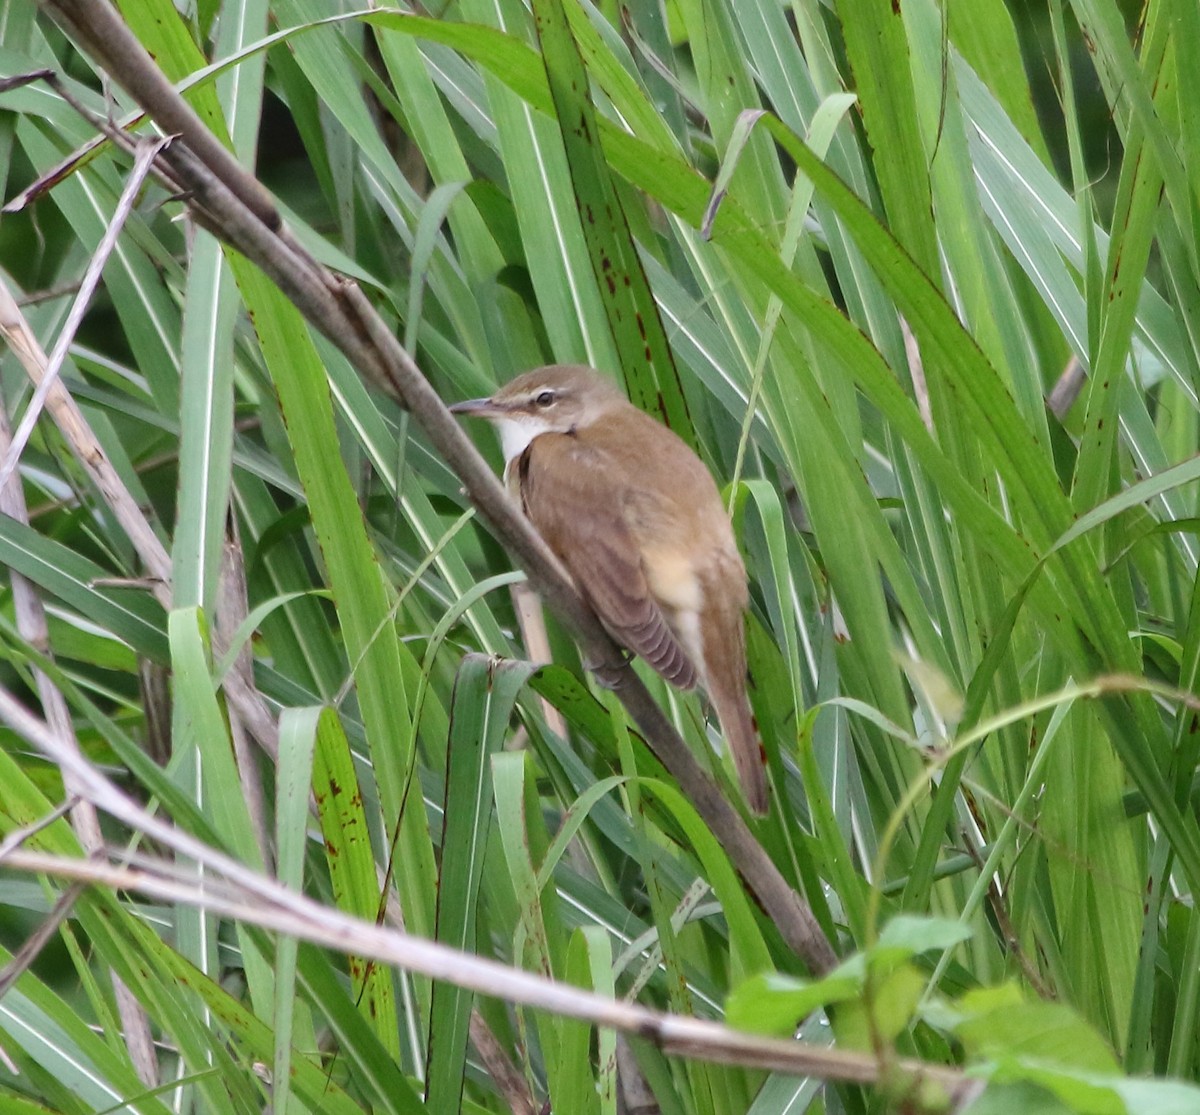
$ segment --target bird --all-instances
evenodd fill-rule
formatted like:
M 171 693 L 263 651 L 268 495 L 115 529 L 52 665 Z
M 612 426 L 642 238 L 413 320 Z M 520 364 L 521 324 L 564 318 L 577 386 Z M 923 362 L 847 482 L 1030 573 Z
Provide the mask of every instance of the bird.
M 744 617 L 749 600 L 747 577 L 730 522 L 713 477 L 694 451 L 674 432 L 629 402 L 612 380 L 584 365 L 549 365 L 518 375 L 489 397 L 458 402 L 449 408 L 455 414 L 487 419 L 498 431 L 505 460 L 505 484 L 614 640 L 682 691 L 702 686 L 720 722 L 748 807 L 757 815 L 768 812 L 768 795 L 763 753 L 748 696 Z

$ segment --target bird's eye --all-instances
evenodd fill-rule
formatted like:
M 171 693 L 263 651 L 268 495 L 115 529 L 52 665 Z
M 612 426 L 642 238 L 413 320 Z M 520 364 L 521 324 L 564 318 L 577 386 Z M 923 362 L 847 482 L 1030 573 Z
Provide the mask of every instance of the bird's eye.
M 549 390 L 545 390 L 536 395 L 534 401 L 537 406 L 541 408 L 549 408 L 555 401 L 555 393 Z

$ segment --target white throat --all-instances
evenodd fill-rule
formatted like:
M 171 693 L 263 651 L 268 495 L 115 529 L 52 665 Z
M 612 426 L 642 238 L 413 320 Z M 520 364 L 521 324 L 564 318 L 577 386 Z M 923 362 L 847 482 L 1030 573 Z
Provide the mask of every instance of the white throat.
M 500 437 L 506 467 L 523 453 L 534 438 L 550 429 L 548 424 L 533 416 L 524 415 L 511 417 L 500 417 L 493 420 Z

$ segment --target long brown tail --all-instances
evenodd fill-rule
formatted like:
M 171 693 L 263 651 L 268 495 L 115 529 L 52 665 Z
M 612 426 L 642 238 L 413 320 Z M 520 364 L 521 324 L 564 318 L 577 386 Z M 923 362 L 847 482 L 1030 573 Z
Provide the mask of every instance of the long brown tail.
M 741 693 L 724 695 L 725 699 L 719 699 L 715 691 L 710 694 L 735 765 L 748 806 L 757 815 L 765 815 L 768 811 L 768 795 L 762 748 L 757 729 L 743 686 Z
M 763 751 L 746 691 L 747 678 L 743 613 L 737 602 L 709 595 L 701 622 L 704 651 L 704 685 L 720 721 L 748 805 L 756 815 L 768 813 L 768 794 Z

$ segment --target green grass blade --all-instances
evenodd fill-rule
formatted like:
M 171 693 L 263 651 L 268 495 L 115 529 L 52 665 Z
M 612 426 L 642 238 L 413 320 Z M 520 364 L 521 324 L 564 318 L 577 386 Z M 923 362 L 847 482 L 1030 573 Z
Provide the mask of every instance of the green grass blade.
M 397 879 L 405 898 L 406 915 L 414 932 L 432 932 L 433 861 L 428 829 L 419 798 L 408 799 L 408 779 L 413 757 L 394 745 L 409 735 L 400 645 L 391 619 L 389 595 L 363 525 L 361 513 L 337 449 L 338 441 L 324 373 L 306 329 L 295 310 L 248 265 L 235 263 L 235 272 L 280 394 L 297 463 L 330 578 L 357 687 L 385 816 L 392 823 L 402 816 Z
M 276 800 L 276 876 L 281 883 L 299 892 L 304 890 L 304 858 L 308 838 L 309 792 L 313 782 L 313 761 L 319 720 L 323 712 L 318 708 L 286 710 L 280 720 L 279 743 L 279 763 Z M 281 1113 L 294 1110 L 291 1078 L 293 1029 L 297 1006 L 295 982 L 298 945 L 295 939 L 284 937 L 277 942 L 274 962 L 275 996 L 273 1016 L 275 1051 L 273 1060 L 274 1106 Z
M 365 920 L 373 921 L 379 918 L 383 903 L 363 799 L 349 745 L 335 710 L 324 709 L 318 719 L 312 784 L 323 835 L 332 889 L 338 908 Z M 371 1026 L 379 1042 L 393 1060 L 400 1060 L 400 1034 L 398 1014 L 390 972 L 376 963 L 352 956 L 349 965 L 355 1000 L 365 1021 Z
M 630 230 L 629 222 L 599 144 L 597 115 L 588 95 L 587 76 L 564 9 L 564 0 L 534 0 L 534 14 L 581 225 L 597 288 L 602 299 L 630 399 L 642 409 L 658 414 L 683 439 L 694 444 L 692 426 L 661 319 Z
M 515 669 L 509 664 L 497 664 L 482 656 L 470 655 L 460 664 L 453 693 L 442 844 L 443 852 L 438 892 L 437 939 L 460 950 L 473 951 L 477 948 L 479 894 L 492 820 L 491 757 L 502 745 L 517 696 L 531 667 Z M 468 1044 L 468 1030 L 475 995 L 452 985 L 439 983 L 434 989 L 429 1026 L 426 1102 L 431 1110 L 454 1110 L 461 1106 Z

